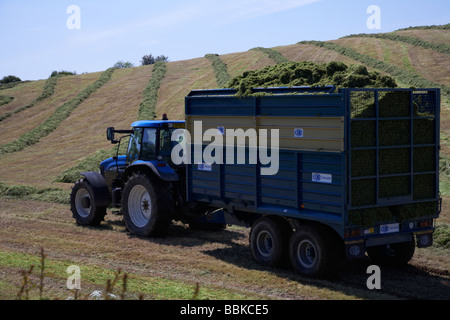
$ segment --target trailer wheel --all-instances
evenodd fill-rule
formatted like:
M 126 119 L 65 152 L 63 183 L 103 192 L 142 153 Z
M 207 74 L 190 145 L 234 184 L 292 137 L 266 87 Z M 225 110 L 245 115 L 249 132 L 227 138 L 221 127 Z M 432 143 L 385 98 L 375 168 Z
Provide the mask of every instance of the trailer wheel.
M 289 237 L 292 231 L 287 222 L 281 220 L 277 220 L 265 217 L 263 217 L 255 222 L 250 233 L 250 246 L 252 255 L 256 262 L 266 266 L 279 266 L 286 262 Z
M 85 226 L 97 226 L 103 221 L 106 214 L 106 207 L 96 207 L 96 200 L 91 186 L 85 179 L 81 179 L 76 182 L 72 189 L 70 197 L 71 209 L 73 216 L 76 220 L 77 224 Z
M 132 233 L 143 236 L 158 236 L 163 234 L 170 223 L 174 210 L 173 202 L 169 188 L 167 183 L 154 176 L 148 176 L 139 172 L 132 175 L 127 182 L 124 189 L 122 199 L 122 205 L 123 217 L 128 230 Z
M 382 265 L 400 266 L 405 265 L 411 260 L 414 254 L 415 250 L 415 244 L 414 240 L 410 240 L 412 241 L 372 247 L 367 248 L 367 252 L 370 258 L 376 263 Z
M 289 245 L 289 253 L 291 264 L 295 272 L 307 277 L 328 278 L 335 276 L 339 273 L 342 260 L 342 251 L 334 234 L 330 231 L 322 227 L 309 225 L 304 226 L 300 226 L 292 236 Z

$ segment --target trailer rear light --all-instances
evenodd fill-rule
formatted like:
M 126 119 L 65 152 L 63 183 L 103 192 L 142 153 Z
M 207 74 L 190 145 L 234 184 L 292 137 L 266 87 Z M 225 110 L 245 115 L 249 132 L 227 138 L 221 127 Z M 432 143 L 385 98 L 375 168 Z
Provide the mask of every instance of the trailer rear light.
M 350 229 L 346 230 L 345 234 L 345 238 L 357 237 L 361 235 L 361 230 L 359 229 Z
M 428 220 L 419 221 L 417 224 L 418 227 L 421 228 L 432 227 L 433 225 L 433 221 L 432 219 L 428 219 Z

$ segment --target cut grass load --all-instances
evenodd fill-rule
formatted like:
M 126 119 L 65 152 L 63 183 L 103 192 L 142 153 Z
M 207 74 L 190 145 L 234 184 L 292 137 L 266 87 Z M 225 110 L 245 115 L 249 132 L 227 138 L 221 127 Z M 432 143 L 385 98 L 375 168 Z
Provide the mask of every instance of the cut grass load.
M 19 151 L 31 145 L 38 143 L 42 137 L 46 136 L 55 130 L 70 114 L 76 108 L 94 92 L 110 80 L 115 68 L 110 68 L 103 72 L 99 78 L 99 79 L 85 89 L 74 98 L 64 103 L 64 104 L 57 108 L 53 115 L 52 115 L 40 125 L 36 128 L 24 134 L 16 140 L 0 146 L 0 155 Z
M 252 71 L 247 71 L 231 80 L 228 85 L 231 88 L 238 89 L 237 96 L 247 96 L 252 94 L 252 88 L 261 87 L 275 87 L 279 86 L 283 87 L 298 86 L 317 86 L 334 85 L 337 87 L 396 87 L 397 85 L 393 78 L 383 75 L 375 71 L 368 71 L 363 65 L 352 65 L 348 66 L 342 62 L 318 63 L 306 61 L 302 62 L 288 62 L 266 67 L 260 70 Z

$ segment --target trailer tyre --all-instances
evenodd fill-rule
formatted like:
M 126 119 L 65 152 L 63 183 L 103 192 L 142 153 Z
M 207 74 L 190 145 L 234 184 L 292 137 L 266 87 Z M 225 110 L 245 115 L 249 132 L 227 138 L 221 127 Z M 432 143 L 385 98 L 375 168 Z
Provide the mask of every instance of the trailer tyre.
M 78 224 L 84 226 L 97 226 L 103 221 L 106 214 L 106 207 L 100 206 L 101 207 L 96 206 L 96 200 L 93 192 L 92 187 L 85 179 L 81 179 L 76 182 L 72 189 L 70 197 L 71 209 L 73 216 Z
M 330 278 L 339 274 L 340 268 L 343 261 L 342 256 L 342 251 L 337 240 L 335 235 L 331 231 L 319 226 L 306 225 L 300 226 L 292 236 L 289 245 L 289 257 L 294 271 L 304 276 L 320 278 Z
M 250 246 L 252 255 L 256 262 L 266 266 L 280 266 L 287 261 L 287 253 L 289 238 L 292 230 L 286 222 L 265 217 L 256 221 L 253 226 L 250 233 Z
M 146 175 L 139 172 L 133 174 L 127 182 L 123 191 L 122 204 L 123 218 L 128 229 L 131 233 L 143 236 L 159 236 L 164 234 L 170 223 L 174 210 L 174 206 L 169 187 L 167 183 L 152 175 Z

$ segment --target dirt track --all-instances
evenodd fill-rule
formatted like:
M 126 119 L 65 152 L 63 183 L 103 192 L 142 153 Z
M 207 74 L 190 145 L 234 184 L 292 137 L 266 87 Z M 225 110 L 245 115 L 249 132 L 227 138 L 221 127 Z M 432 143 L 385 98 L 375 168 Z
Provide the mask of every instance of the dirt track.
M 305 279 L 295 274 L 288 269 L 277 269 L 261 267 L 252 260 L 248 246 L 248 229 L 232 227 L 220 232 L 194 231 L 180 224 L 171 225 L 166 237 L 157 239 L 136 237 L 127 232 L 120 216 L 112 215 L 109 210 L 104 223 L 98 228 L 77 227 L 72 217 L 68 206 L 41 202 L 0 198 L 0 252 L 17 253 L 25 253 L 38 256 L 40 248 L 44 248 L 48 259 L 112 269 L 122 268 L 125 272 L 152 278 L 165 279 L 194 285 L 199 282 L 200 288 L 222 288 L 247 299 L 430 299 L 450 299 L 449 253 L 428 249 L 418 249 L 410 265 L 402 269 L 381 268 L 381 290 L 369 290 L 366 285 L 368 275 L 366 271 L 371 261 L 366 259 L 347 264 L 341 276 L 333 281 Z M 0 262 L 0 283 L 5 282 L 15 286 L 20 282 L 19 269 L 8 267 Z M 66 275 L 62 274 L 51 279 L 54 290 L 64 291 Z M 15 296 L 1 291 L 0 296 L 7 297 Z M 27 269 L 28 265 L 23 265 L 22 269 Z

